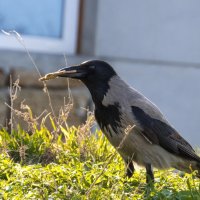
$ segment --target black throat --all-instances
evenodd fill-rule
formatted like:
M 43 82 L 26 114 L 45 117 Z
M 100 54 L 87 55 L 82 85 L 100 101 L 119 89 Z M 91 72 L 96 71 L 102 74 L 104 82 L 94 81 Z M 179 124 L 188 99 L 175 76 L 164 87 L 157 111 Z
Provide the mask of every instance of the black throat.
M 109 81 L 117 74 L 113 74 L 111 75 L 93 76 L 87 79 L 83 79 L 82 81 L 86 86 L 90 92 L 92 97 L 92 99 L 96 107 L 101 106 L 102 104 L 103 99 L 105 95 L 106 95 L 110 88 Z
M 89 90 L 91 94 L 92 99 L 95 105 L 95 107 L 97 107 L 102 106 L 102 102 L 104 98 L 104 97 L 108 91 L 109 91 L 110 87 L 108 83 L 99 83 L 97 82 L 94 84 L 87 83 L 86 85 Z
M 112 138 L 113 135 L 110 129 L 108 128 L 112 128 L 113 132 L 116 134 L 118 134 L 118 128 L 122 127 L 121 126 L 120 120 L 121 118 L 120 105 L 117 103 L 115 103 L 112 105 L 105 106 L 103 105 L 95 107 L 95 117 L 99 125 L 102 130 L 102 131 L 107 130 Z

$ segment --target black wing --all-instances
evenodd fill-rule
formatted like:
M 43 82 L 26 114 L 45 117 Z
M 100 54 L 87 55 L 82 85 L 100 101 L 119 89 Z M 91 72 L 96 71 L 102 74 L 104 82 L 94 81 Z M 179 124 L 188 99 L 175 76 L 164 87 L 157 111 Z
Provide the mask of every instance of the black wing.
M 200 158 L 196 155 L 194 150 L 188 142 L 178 134 L 178 132 L 166 122 L 166 123 L 160 120 L 156 119 L 153 118 L 146 113 L 140 108 L 135 106 L 132 106 L 132 111 L 136 119 L 140 125 L 141 130 L 143 135 L 151 142 L 155 144 L 158 144 L 168 151 L 190 160 L 195 160 L 199 162 L 200 162 Z

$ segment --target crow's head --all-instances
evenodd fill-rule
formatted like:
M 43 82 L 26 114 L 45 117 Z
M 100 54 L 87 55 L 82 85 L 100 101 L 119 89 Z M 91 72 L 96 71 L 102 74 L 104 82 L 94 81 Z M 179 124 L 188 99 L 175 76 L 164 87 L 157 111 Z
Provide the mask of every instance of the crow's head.
M 78 79 L 82 81 L 88 88 L 93 96 L 93 101 L 96 96 L 99 100 L 102 100 L 103 96 L 105 95 L 109 88 L 109 81 L 112 77 L 117 75 L 113 68 L 107 63 L 103 61 L 99 60 L 89 60 L 91 61 L 86 61 L 78 65 L 76 65 L 64 68 L 59 71 L 63 71 L 63 74 L 59 75 L 61 77 L 65 77 Z
M 63 77 L 65 77 L 79 79 L 86 83 L 92 82 L 92 84 L 95 84 L 95 82 L 101 80 L 99 81 L 104 82 L 109 81 L 109 80 L 112 76 L 116 75 L 116 73 L 112 67 L 107 63 L 103 61 L 99 60 L 89 60 L 91 61 L 86 61 L 78 65 L 76 65 L 64 68 L 59 71 L 61 71 L 67 72 L 60 75 L 58 76 Z

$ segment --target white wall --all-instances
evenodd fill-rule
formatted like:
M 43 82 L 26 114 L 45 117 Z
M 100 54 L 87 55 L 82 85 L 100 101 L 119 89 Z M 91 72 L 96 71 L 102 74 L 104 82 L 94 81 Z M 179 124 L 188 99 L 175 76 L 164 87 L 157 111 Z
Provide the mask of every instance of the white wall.
M 127 0 L 123 1 L 119 0 L 98 0 L 98 13 L 96 45 L 96 55 L 101 56 L 105 56 L 129 58 L 151 60 L 176 61 L 194 63 L 200 63 L 200 1 L 196 0 L 169 0 L 165 1 L 157 0 L 148 1 L 142 0 Z

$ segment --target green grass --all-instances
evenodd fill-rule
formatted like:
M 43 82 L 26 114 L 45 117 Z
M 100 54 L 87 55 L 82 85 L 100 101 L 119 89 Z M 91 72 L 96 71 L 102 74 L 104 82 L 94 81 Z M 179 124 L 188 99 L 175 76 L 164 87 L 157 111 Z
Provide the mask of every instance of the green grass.
M 39 131 L 36 127 L 34 132 L 30 134 L 20 128 L 14 131 L 10 134 L 5 130 L 0 130 L 0 199 L 49 199 L 47 200 L 60 199 L 126 199 L 181 199 L 200 199 L 200 181 L 191 175 L 185 175 L 173 172 L 173 169 L 165 171 L 155 171 L 155 175 L 156 181 L 154 187 L 145 183 L 145 170 L 137 170 L 131 179 L 127 179 L 124 175 L 124 164 L 122 160 L 100 131 L 95 134 L 91 134 L 85 126 L 77 128 L 73 127 L 69 128 L 60 127 L 60 131 L 53 134 L 43 127 Z

